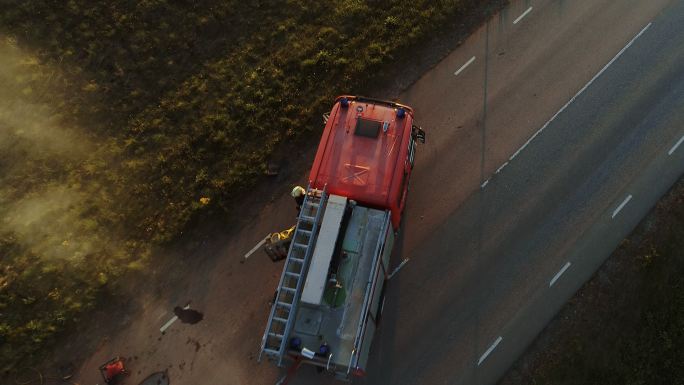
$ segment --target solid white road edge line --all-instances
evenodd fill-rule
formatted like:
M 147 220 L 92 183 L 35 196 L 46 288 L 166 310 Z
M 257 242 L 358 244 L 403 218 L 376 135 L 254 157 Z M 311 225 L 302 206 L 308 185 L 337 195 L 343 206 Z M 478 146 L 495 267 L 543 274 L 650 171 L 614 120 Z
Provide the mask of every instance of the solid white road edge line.
M 486 187 L 490 180 L 489 179 L 485 180 L 481 185 L 481 188 L 484 189 Z
M 409 260 L 409 258 L 405 258 L 388 276 L 388 280 L 392 278 Z
M 653 23 L 649 23 L 625 46 L 582 88 L 557 112 L 534 134 L 509 158 L 509 161 L 514 159 L 521 151 L 529 145 L 531 141 L 541 133 L 552 122 L 571 104 L 602 74 L 637 40 Z
M 166 329 L 168 329 L 177 319 L 178 321 L 178 316 L 173 316 L 170 320 L 165 323 L 160 329 L 161 334 L 165 333 Z M 189 309 L 189 304 L 182 309 Z
M 549 287 L 553 286 L 554 284 L 566 270 L 570 267 L 571 263 L 569 262 L 567 262 L 561 269 L 551 280 L 549 284 Z
M 477 364 L 479 366 L 488 356 L 497 346 L 502 340 L 502 338 L 500 335 L 494 342 L 480 358 Z
M 624 200 L 614 211 L 611 218 L 615 218 L 616 216 L 628 202 L 632 199 L 632 195 L 631 194 L 624 199 Z
M 508 161 L 506 162 L 499 167 L 495 172 L 495 174 L 497 174 L 505 168 L 509 163 Z
M 474 56 L 470 59 L 457 70 L 454 74 L 456 76 L 457 76 L 462 72 L 471 64 L 476 60 L 476 57 Z
M 521 14 L 518 18 L 514 20 L 513 24 L 517 24 L 520 21 L 532 11 L 533 7 L 531 5 L 526 11 Z
M 682 136 L 676 144 L 668 151 L 668 155 L 672 155 L 676 150 L 684 141 L 684 136 Z

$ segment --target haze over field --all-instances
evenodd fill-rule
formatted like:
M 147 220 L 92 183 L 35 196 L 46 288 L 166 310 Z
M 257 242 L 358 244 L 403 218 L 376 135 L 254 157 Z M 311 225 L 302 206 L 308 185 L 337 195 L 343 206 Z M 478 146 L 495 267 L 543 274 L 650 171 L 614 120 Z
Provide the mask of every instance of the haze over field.
M 117 215 L 110 211 L 111 202 L 101 176 L 95 174 L 106 163 L 103 159 L 106 155 L 92 133 L 70 121 L 64 112 L 69 106 L 62 100 L 70 81 L 57 69 L 40 63 L 33 55 L 18 48 L 14 41 L 3 37 L 0 41 L 0 121 L 0 261 L 0 330 L 0 359 L 4 362 L 11 362 L 32 349 L 19 342 L 29 338 L 36 344 L 50 338 L 64 326 L 77 319 L 79 314 L 92 306 L 99 287 L 123 270 L 116 264 L 122 260 L 124 267 L 131 260 L 117 234 L 117 229 L 106 226 L 108 215 Z
M 61 113 L 64 103 L 59 100 L 59 83 L 65 81 L 58 70 L 39 64 L 36 58 L 22 51 L 8 39 L 3 39 L 0 45 L 0 83 L 4 85 L 0 90 L 0 155 L 0 208 L 3 213 L 0 230 L 5 239 L 9 238 L 17 246 L 42 259 L 68 259 L 72 262 L 82 262 L 84 258 L 111 243 L 111 233 L 89 218 L 94 212 L 85 212 L 94 205 L 101 204 L 97 182 L 77 181 L 72 174 L 76 168 L 87 164 L 96 146 L 90 142 L 84 131 L 65 122 Z

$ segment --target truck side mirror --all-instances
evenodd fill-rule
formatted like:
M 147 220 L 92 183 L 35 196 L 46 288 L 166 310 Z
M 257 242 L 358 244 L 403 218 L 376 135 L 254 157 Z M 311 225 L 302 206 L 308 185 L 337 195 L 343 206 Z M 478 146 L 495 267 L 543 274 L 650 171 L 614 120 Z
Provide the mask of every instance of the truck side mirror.
M 424 130 L 421 127 L 414 125 L 412 127 L 412 135 L 414 139 L 424 144 L 425 142 L 425 134 Z

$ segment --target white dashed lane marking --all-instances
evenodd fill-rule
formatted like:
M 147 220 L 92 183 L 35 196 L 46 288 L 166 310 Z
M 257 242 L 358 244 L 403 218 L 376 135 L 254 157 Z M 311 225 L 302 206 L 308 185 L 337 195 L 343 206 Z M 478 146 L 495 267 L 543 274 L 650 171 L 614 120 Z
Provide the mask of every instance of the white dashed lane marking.
M 531 5 L 526 11 L 521 14 L 518 18 L 514 20 L 513 24 L 517 24 L 519 22 L 532 11 L 533 7 Z
M 553 286 L 555 283 L 561 276 L 571 265 L 570 261 L 569 263 L 568 261 L 561 269 L 551 280 L 549 284 L 549 287 Z
M 615 218 L 618 214 L 624 207 L 632 198 L 632 197 L 631 193 L 630 195 L 626 197 L 623 201 L 614 211 L 611 218 Z
M 491 353 L 498 345 L 502 340 L 502 336 L 499 336 L 494 342 L 480 358 L 477 364 L 479 366 Z
M 471 64 L 476 60 L 476 57 L 474 56 L 470 59 L 457 70 L 454 74 L 456 76 L 457 76 L 461 73 Z
M 671 156 L 684 141 L 684 136 L 682 136 L 676 144 L 668 151 L 668 155 L 670 155 Z

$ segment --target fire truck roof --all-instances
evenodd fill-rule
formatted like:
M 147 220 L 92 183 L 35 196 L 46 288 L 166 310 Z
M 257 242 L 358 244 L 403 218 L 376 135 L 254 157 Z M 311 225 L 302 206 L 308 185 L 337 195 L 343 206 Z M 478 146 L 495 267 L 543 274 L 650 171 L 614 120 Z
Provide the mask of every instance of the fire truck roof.
M 327 190 L 332 194 L 341 195 L 366 205 L 387 209 L 393 207 L 401 191 L 398 185 L 402 183 L 401 179 L 413 120 L 413 112 L 411 108 L 397 103 L 352 96 L 339 96 L 336 101 L 326 124 L 311 172 L 310 177 L 313 187 L 322 188 L 327 184 Z

